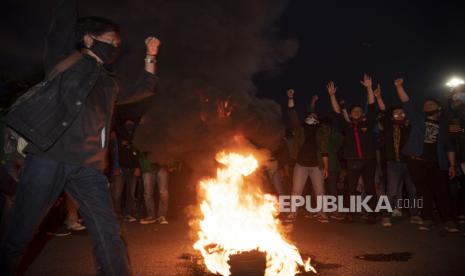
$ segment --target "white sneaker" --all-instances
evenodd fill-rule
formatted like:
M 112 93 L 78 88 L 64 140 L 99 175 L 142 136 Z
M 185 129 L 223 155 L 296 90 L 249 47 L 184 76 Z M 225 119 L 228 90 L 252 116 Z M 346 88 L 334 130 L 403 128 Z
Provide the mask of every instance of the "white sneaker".
M 168 224 L 168 222 L 164 216 L 162 216 L 157 219 L 160 225 L 161 224 Z
M 387 228 L 392 226 L 392 224 L 390 219 L 391 218 L 386 217 L 382 218 L 381 226 L 382 224 L 382 226 Z
M 131 215 L 127 215 L 124 217 L 124 221 L 129 222 L 133 222 L 137 221 L 137 219 Z
M 143 225 L 151 224 L 157 222 L 157 218 L 156 220 L 154 217 L 147 217 L 142 219 L 138 222 Z
M 410 219 L 410 223 L 415 224 L 421 225 L 423 220 L 422 219 L 421 217 L 417 216 L 412 216 Z
M 67 228 L 68 230 L 75 231 L 81 231 L 86 229 L 86 226 L 85 226 L 78 222 L 73 223 L 72 225 L 68 225 Z
M 402 215 L 402 211 L 398 209 L 394 209 L 392 213 L 392 217 L 401 217 Z

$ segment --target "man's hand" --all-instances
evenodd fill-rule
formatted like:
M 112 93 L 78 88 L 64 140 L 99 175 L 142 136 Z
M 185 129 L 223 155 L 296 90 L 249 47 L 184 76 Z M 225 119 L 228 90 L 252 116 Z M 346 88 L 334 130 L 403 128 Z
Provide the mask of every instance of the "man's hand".
M 288 89 L 286 93 L 287 93 L 288 98 L 293 98 L 294 97 L 294 93 L 295 93 L 293 89 Z
M 146 51 L 147 55 L 153 56 L 157 56 L 158 52 L 158 49 L 161 43 L 159 39 L 155 37 L 147 37 L 145 41 L 146 47 Z
M 141 176 L 141 169 L 140 168 L 136 168 L 135 170 L 134 168 L 134 176 L 138 177 Z
M 114 176 L 118 176 L 122 175 L 122 171 L 121 168 L 117 168 L 119 169 L 115 169 L 114 174 Z
M 335 85 L 336 84 L 332 81 L 328 83 L 326 87 L 329 95 L 331 96 L 336 94 L 337 88 Z
M 453 179 L 456 175 L 456 170 L 455 166 L 450 166 L 449 169 L 449 179 Z
M 328 168 L 323 168 L 322 174 L 323 172 L 323 178 L 326 179 L 328 178 L 329 174 Z
M 316 94 L 312 96 L 311 101 L 312 103 L 316 103 L 319 99 L 319 96 Z
M 380 98 L 381 96 L 381 89 L 380 84 L 378 84 L 376 89 L 374 91 L 374 95 L 376 98 Z
M 368 88 L 372 88 L 372 79 L 369 75 L 365 74 L 364 73 L 363 80 L 360 81 L 361 84 L 368 89 Z
M 401 78 L 399 78 L 395 80 L 394 83 L 396 87 L 399 87 L 403 85 L 404 80 Z

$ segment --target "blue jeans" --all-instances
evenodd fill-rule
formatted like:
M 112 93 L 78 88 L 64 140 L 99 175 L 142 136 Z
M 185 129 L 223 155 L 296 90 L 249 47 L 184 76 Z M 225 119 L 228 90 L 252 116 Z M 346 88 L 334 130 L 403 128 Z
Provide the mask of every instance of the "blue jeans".
M 75 199 L 93 242 L 94 254 L 96 261 L 98 275 L 129 275 L 129 267 L 126 247 L 121 238 L 119 225 L 112 210 L 108 182 L 103 173 L 93 168 L 61 163 L 44 157 L 29 155 L 26 159 L 25 165 L 17 193 L 13 216 L 6 238 L 1 250 L 0 275 L 13 275 L 21 257 L 24 253 L 28 243 L 32 238 L 39 224 L 60 194 L 64 190 Z
M 406 162 L 395 162 L 387 161 L 387 195 L 393 209 L 396 205 L 398 200 L 402 198 L 402 193 L 404 184 L 408 195 L 409 199 L 413 206 L 413 200 L 417 197 L 416 193 L 416 189 L 409 172 L 408 167 Z M 416 216 L 418 213 L 418 208 L 409 208 L 411 216 Z
M 159 194 L 158 217 L 164 216 L 165 217 L 167 216 L 169 196 L 168 188 L 169 180 L 169 174 L 167 170 L 162 168 L 156 172 L 156 180 Z M 155 184 L 154 177 L 155 172 L 143 172 L 144 194 L 144 198 L 146 206 L 147 217 L 156 218 L 155 212 L 154 193 L 154 188 Z

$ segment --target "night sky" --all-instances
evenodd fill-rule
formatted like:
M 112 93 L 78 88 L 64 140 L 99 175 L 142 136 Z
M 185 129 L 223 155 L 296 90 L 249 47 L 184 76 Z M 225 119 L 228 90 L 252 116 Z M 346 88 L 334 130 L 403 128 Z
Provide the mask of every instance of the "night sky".
M 329 105 L 324 86 L 327 81 L 334 80 L 339 88 L 339 98 L 344 99 L 349 103 L 363 103 L 365 95 L 358 82 L 364 72 L 372 74 L 376 82 L 381 82 L 385 98 L 394 104 L 395 100 L 392 82 L 395 77 L 405 77 L 407 90 L 418 97 L 437 96 L 446 91 L 444 83 L 452 75 L 465 76 L 465 3 L 460 1 L 324 1 L 293 0 L 288 2 L 288 6 L 275 22 L 269 31 L 285 39 L 295 39 L 299 46 L 297 54 L 292 58 L 253 76 L 258 90 L 258 96 L 272 99 L 284 105 L 286 99 L 284 95 L 286 88 L 291 87 L 297 90 L 300 110 L 304 110 L 305 105 L 313 93 L 318 93 L 321 97 L 320 107 L 323 112 L 327 111 Z M 0 74 L 24 77 L 40 70 L 40 57 L 53 1 L 42 1 L 40 7 L 31 1 L 16 1 L 6 0 L 0 10 L 0 36 L 2 40 L 0 47 Z

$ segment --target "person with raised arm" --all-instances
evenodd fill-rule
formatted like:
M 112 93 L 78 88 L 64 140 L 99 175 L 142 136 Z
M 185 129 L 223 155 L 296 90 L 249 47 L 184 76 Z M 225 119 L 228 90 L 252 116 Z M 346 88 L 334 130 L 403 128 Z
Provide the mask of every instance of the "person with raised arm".
M 113 213 L 107 178 L 104 174 L 112 114 L 115 102 L 124 103 L 141 101 L 154 95 L 158 78 L 156 74 L 156 59 L 160 42 L 156 37 L 150 37 L 145 40 L 146 52 L 141 57 L 144 61 L 138 81 L 131 87 L 121 85 L 111 70 L 111 65 L 117 60 L 121 47 L 121 39 L 119 26 L 109 19 L 98 17 L 77 18 L 77 0 L 59 0 L 46 41 L 44 65 L 47 76 L 41 87 L 22 101 L 16 103 L 7 116 L 7 124 L 27 140 L 28 144 L 24 151 L 27 155 L 24 168 L 18 189 L 13 217 L 5 240 L 2 246 L 0 260 L 0 275 L 16 275 L 23 255 L 39 224 L 63 190 L 74 198 L 92 239 L 97 275 L 125 276 L 130 274 L 127 251 L 126 247 L 121 237 L 119 224 Z
M 359 178 L 362 177 L 365 191 L 367 196 L 373 196 L 369 201 L 369 205 L 372 210 L 376 208 L 375 195 L 375 177 L 376 165 L 375 138 L 373 130 L 376 123 L 375 104 L 375 99 L 371 77 L 365 74 L 361 83 L 365 87 L 367 92 L 368 112 L 367 116 L 364 115 L 362 106 L 358 105 L 352 106 L 349 110 L 349 115 L 350 123 L 345 119 L 338 101 L 336 95 L 337 88 L 334 82 L 327 83 L 327 91 L 330 97 L 331 104 L 332 108 L 335 113 L 335 121 L 339 128 L 344 132 L 345 136 L 343 147 L 343 156 L 347 161 L 347 182 L 345 202 L 348 203 L 351 196 L 355 196 Z M 372 224 L 376 223 L 376 213 L 370 213 L 368 217 L 368 223 Z M 347 216 L 347 221 L 353 221 L 355 215 L 350 212 Z
M 385 147 L 387 181 L 386 186 L 386 193 L 389 199 L 391 205 L 394 209 L 398 205 L 398 200 L 402 200 L 403 187 L 405 187 L 412 206 L 401 206 L 409 209 L 410 213 L 410 223 L 421 224 L 422 220 L 418 215 L 420 210 L 413 204 L 417 198 L 416 188 L 411 178 L 407 165 L 407 161 L 408 157 L 401 153 L 402 149 L 406 142 L 409 135 L 411 126 L 403 108 L 399 106 L 392 108 L 388 113 L 383 116 L 380 122 L 382 128 Z M 381 112 L 386 112 L 386 106 L 383 100 L 380 84 L 374 92 L 378 106 Z M 383 213 L 382 226 L 387 227 L 392 226 L 391 217 L 401 213 L 400 209 L 395 209 L 392 214 L 387 212 Z
M 449 185 L 449 179 L 454 178 L 456 174 L 455 151 L 454 146 L 451 142 L 448 131 L 448 124 L 447 119 L 442 116 L 442 108 L 440 102 L 430 97 L 423 102 L 423 113 L 415 112 L 410 97 L 404 88 L 404 80 L 400 78 L 394 81 L 397 92 L 399 98 L 402 103 L 404 110 L 411 123 L 411 130 L 407 140 L 402 149 L 402 153 L 409 157 L 407 161 L 410 174 L 416 186 L 419 197 L 423 199 L 423 207 L 421 210 L 421 216 L 423 221 L 419 228 L 421 230 L 430 230 L 433 225 L 433 200 L 438 208 L 445 225 L 445 229 L 449 232 L 459 232 L 453 219 L 452 207 L 450 202 Z
M 321 196 L 325 195 L 324 180 L 328 175 L 328 160 L 327 143 L 329 135 L 329 130 L 325 127 L 320 127 L 319 119 L 315 111 L 316 103 L 319 97 L 315 95 L 311 98 L 310 109 L 304 123 L 301 123 L 295 110 L 294 93 L 293 89 L 287 90 L 288 102 L 288 112 L 291 128 L 295 134 L 293 142 L 293 149 L 291 152 L 291 158 L 295 158 L 296 162 L 293 172 L 293 177 L 291 195 L 301 196 L 307 179 L 311 179 L 315 196 Z M 315 218 L 320 222 L 325 223 L 329 222 L 328 216 L 321 211 Z M 296 218 L 296 213 L 290 214 L 290 219 L 293 220 Z

